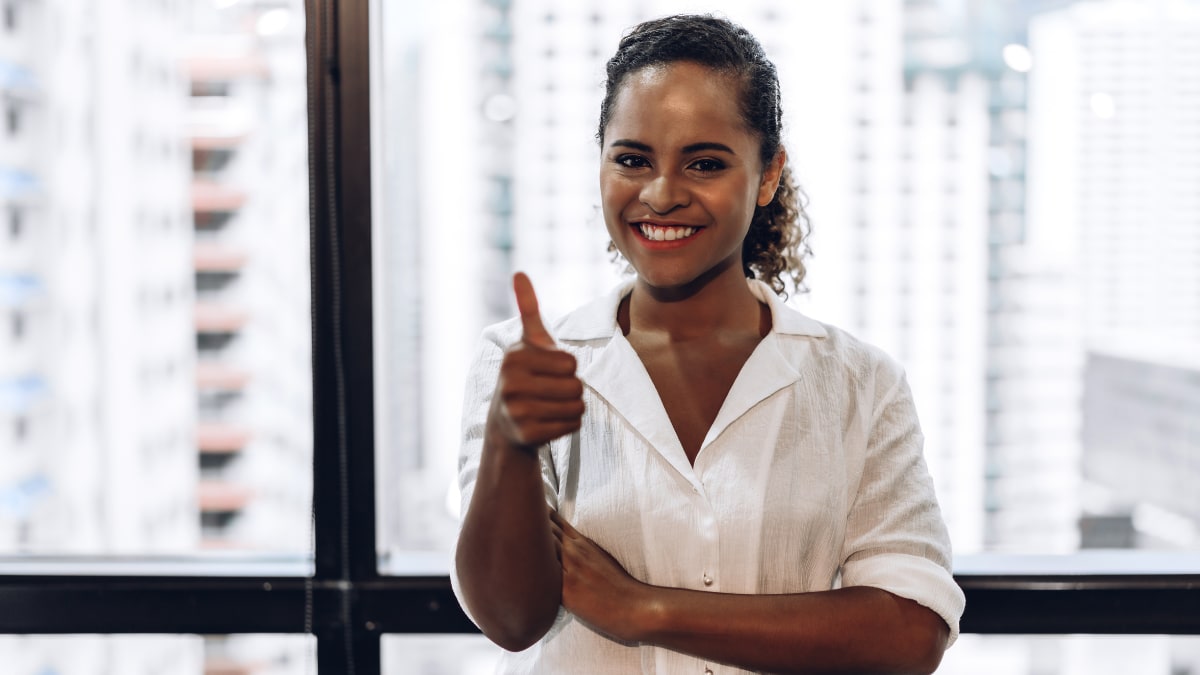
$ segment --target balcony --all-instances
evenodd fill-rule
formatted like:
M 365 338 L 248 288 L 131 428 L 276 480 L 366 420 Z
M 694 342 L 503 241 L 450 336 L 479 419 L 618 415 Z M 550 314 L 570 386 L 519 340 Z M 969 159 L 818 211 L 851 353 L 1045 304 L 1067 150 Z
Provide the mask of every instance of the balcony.
M 243 390 L 250 379 L 250 373 L 243 368 L 226 364 L 198 362 L 196 368 L 196 377 L 197 387 L 202 390 L 239 391 Z
M 195 330 L 200 333 L 234 333 L 242 329 L 249 320 L 249 313 L 241 309 L 221 304 L 211 303 L 198 303 L 195 308 L 194 313 Z
M 247 140 L 248 134 L 239 132 L 215 133 L 210 130 L 206 132 L 195 133 L 190 138 L 191 147 L 195 151 L 230 150 L 238 148 Z
M 253 493 L 250 488 L 225 481 L 211 480 L 203 480 L 198 483 L 197 492 L 197 498 L 200 511 L 206 514 L 221 514 L 234 513 L 242 510 L 253 498 Z
M 218 243 L 198 242 L 194 248 L 193 257 L 195 271 L 205 273 L 231 273 L 239 271 L 243 268 L 247 259 L 247 254 L 239 248 Z
M 192 210 L 198 214 L 202 213 L 235 212 L 243 206 L 247 199 L 246 193 L 239 189 L 208 181 L 194 181 L 192 185 Z
M 204 675 L 253 675 L 262 671 L 265 669 L 264 664 L 249 664 L 228 660 L 209 659 L 205 661 L 204 671 Z
M 191 81 L 223 81 L 254 78 L 266 78 L 269 74 L 268 64 L 260 54 L 250 51 L 239 50 L 232 53 L 213 53 L 193 56 L 184 60 L 184 69 Z
M 196 434 L 196 441 L 198 449 L 202 454 L 211 454 L 216 455 L 236 453 L 243 449 L 250 440 L 251 432 L 246 428 L 236 424 L 206 423 L 201 422 L 197 427 Z

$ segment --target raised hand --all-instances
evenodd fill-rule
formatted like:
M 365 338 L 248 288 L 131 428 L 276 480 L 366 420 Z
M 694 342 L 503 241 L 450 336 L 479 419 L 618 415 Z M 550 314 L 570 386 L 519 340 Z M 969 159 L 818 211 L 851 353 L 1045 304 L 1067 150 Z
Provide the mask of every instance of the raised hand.
M 573 355 L 559 349 L 541 319 L 536 294 L 526 274 L 518 272 L 513 277 L 514 290 L 523 328 L 523 338 L 508 350 L 503 359 L 489 417 L 489 428 L 514 447 L 534 448 L 579 429 L 584 411 L 582 382 L 576 375 L 576 361 Z

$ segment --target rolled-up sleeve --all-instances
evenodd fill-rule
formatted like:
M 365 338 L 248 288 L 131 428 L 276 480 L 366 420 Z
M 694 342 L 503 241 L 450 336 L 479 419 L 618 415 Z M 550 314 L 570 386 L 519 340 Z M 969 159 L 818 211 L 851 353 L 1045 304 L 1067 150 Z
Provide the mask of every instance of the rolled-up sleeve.
M 923 439 L 909 387 L 898 363 L 881 356 L 872 375 L 876 405 L 872 406 L 860 484 L 849 514 L 843 553 L 842 586 L 874 586 L 925 605 L 943 618 L 950 629 L 950 645 L 957 637 L 966 599 L 951 575 L 951 546 L 922 451 Z

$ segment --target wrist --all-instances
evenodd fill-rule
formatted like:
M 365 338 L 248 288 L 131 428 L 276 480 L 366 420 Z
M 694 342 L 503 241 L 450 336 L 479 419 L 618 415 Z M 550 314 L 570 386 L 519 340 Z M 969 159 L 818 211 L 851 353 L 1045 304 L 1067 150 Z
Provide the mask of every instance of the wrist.
M 484 433 L 484 448 L 496 453 L 501 453 L 507 455 L 515 455 L 527 458 L 537 458 L 541 446 L 535 445 L 529 445 L 518 443 L 500 428 L 500 424 L 489 421 Z
M 666 622 L 667 607 L 665 600 L 665 589 L 638 582 L 637 592 L 630 594 L 629 613 L 627 624 L 630 633 L 626 638 L 631 642 L 654 642 L 655 637 L 659 635 L 662 627 Z

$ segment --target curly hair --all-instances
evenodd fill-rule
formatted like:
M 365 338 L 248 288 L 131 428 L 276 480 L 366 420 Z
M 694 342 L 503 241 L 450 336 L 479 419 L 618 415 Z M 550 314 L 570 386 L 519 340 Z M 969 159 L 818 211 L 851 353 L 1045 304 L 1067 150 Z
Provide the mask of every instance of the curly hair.
M 624 36 L 606 66 L 605 95 L 601 105 L 597 139 L 602 143 L 621 86 L 629 75 L 646 67 L 684 61 L 693 62 L 735 76 L 742 84 L 738 103 L 743 121 L 760 138 L 760 159 L 764 167 L 782 150 L 782 113 L 780 87 L 776 69 L 757 40 L 745 29 L 725 19 L 708 15 L 675 15 L 640 23 Z M 812 227 L 804 208 L 805 196 L 793 180 L 790 167 L 785 166 L 774 199 L 767 206 L 756 207 L 743 246 L 742 260 L 745 276 L 767 282 L 777 294 L 786 296 L 784 277 L 790 277 L 798 290 L 804 291 L 805 258 L 811 251 L 806 241 Z

